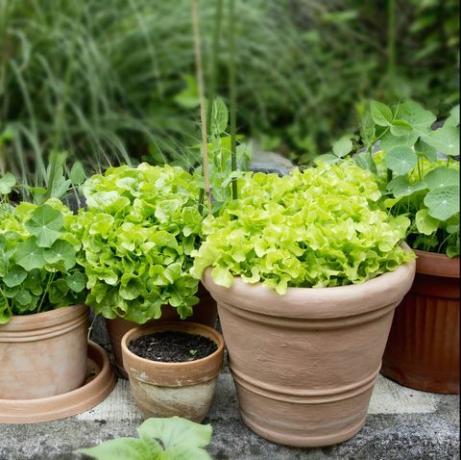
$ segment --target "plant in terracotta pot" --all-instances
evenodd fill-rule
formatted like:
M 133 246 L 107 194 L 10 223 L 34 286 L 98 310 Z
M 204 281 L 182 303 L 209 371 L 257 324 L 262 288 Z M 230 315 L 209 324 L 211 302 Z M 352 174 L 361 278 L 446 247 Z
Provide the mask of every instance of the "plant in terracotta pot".
M 445 393 L 459 393 L 459 275 L 460 271 L 459 262 L 460 245 L 459 240 L 459 161 L 454 158 L 459 158 L 459 106 L 455 107 L 446 121 L 436 129 L 432 129 L 437 117 L 417 103 L 409 101 L 390 107 L 373 100 L 362 121 L 362 135 L 361 142 L 367 149 L 355 159 L 364 167 L 374 172 L 379 181 L 383 195 L 383 202 L 393 215 L 409 217 L 411 223 L 407 230 L 406 241 L 417 253 L 416 277 L 413 286 L 396 313 L 383 360 L 382 373 L 402 384 L 420 390 Z M 370 149 L 380 139 L 380 151 L 373 156 Z
M 132 329 L 125 334 L 122 340 L 123 363 L 129 377 L 131 390 L 137 405 L 147 417 L 153 416 L 162 417 L 180 416 L 196 422 L 201 422 L 208 413 L 214 397 L 218 376 L 223 363 L 224 343 L 222 336 L 214 329 L 198 323 L 174 321 L 176 322 L 163 322 Z
M 88 280 L 89 293 L 87 303 L 95 313 L 106 318 L 116 360 L 121 369 L 122 363 L 120 344 L 123 333 L 137 325 L 160 319 L 165 320 L 190 319 L 214 326 L 216 319 L 216 306 L 209 295 L 189 273 L 192 262 L 191 252 L 200 245 L 202 215 L 199 201 L 200 189 L 197 178 L 180 168 L 168 166 L 156 167 L 144 163 L 136 167 L 122 166 L 106 170 L 104 174 L 93 175 L 81 188 L 86 201 L 86 209 L 79 212 L 79 235 L 83 248 L 79 262 L 85 269 Z M 198 289 L 201 300 L 197 296 Z
M 238 199 L 229 201 L 216 216 L 208 216 L 204 223 L 204 241 L 195 255 L 193 274 L 201 280 L 217 301 L 219 315 L 229 355 L 229 365 L 236 384 L 242 418 L 247 425 L 263 437 L 276 442 L 296 446 L 320 446 L 341 442 L 353 436 L 364 424 L 369 401 L 380 366 L 394 311 L 413 281 L 415 266 L 413 253 L 401 243 L 410 221 L 406 217 L 389 215 L 378 202 L 381 195 L 373 176 L 350 161 L 337 165 L 324 164 L 304 171 L 295 170 L 283 178 L 273 174 L 247 173 L 237 180 Z
M 24 202 L 14 206 L 4 200 L 0 207 L 0 400 L 20 400 L 49 397 L 73 390 L 83 384 L 87 369 L 87 308 L 84 304 L 86 277 L 75 261 L 81 244 L 73 232 L 75 217 L 66 206 L 57 199 L 51 197 L 41 205 Z

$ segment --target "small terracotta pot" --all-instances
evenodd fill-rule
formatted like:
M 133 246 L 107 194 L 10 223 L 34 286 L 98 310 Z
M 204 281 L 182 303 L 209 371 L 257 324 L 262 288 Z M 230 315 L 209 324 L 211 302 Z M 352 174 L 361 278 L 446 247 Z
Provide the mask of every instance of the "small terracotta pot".
M 187 322 L 165 322 L 132 329 L 123 336 L 122 343 L 123 363 L 128 373 L 132 392 L 137 405 L 142 411 L 146 418 L 152 416 L 163 417 L 180 416 L 196 422 L 201 422 L 206 416 L 212 404 L 218 376 L 223 363 L 224 343 L 222 336 L 214 329 L 197 323 Z M 142 358 L 131 352 L 128 348 L 129 343 L 139 337 L 158 331 L 180 331 L 203 336 L 214 341 L 218 347 L 216 351 L 207 357 L 193 361 L 181 363 L 165 363 L 153 361 Z
M 460 372 L 459 357 L 459 342 L 460 262 L 459 258 L 451 259 L 444 255 L 422 251 L 416 251 L 417 256 L 416 275 L 412 289 L 405 297 L 395 316 L 383 359 L 382 374 L 405 386 L 419 390 L 438 393 L 459 394 L 459 376 Z
M 127 378 L 127 374 L 123 367 L 122 359 L 121 342 L 122 338 L 129 330 L 139 326 L 139 324 L 120 318 L 110 320 L 106 320 L 106 325 L 113 352 L 115 363 L 122 377 Z M 200 283 L 198 294 L 200 300 L 198 304 L 194 306 L 193 314 L 183 321 L 199 323 L 214 328 L 216 325 L 218 313 L 216 303 L 206 289 Z M 153 325 L 162 322 L 181 321 L 176 309 L 167 305 L 162 308 L 162 316 L 160 319 L 147 322 L 145 325 Z
M 324 446 L 341 442 L 350 438 L 362 428 L 375 381 L 379 372 L 383 353 L 395 308 L 409 289 L 414 277 L 415 261 L 399 267 L 396 271 L 385 274 L 362 284 L 328 288 L 290 288 L 282 297 L 263 285 L 250 285 L 237 278 L 230 289 L 214 284 L 209 268 L 205 273 L 203 282 L 218 303 L 218 311 L 229 356 L 229 365 L 235 381 L 243 421 L 258 434 L 267 439 L 278 443 L 301 447 Z
M 64 307 L 42 313 L 22 316 L 14 316 L 9 323 L 0 327 L 0 399 L 22 400 L 49 397 L 65 393 L 78 388 L 85 380 L 87 368 L 87 354 L 88 308 L 84 305 Z

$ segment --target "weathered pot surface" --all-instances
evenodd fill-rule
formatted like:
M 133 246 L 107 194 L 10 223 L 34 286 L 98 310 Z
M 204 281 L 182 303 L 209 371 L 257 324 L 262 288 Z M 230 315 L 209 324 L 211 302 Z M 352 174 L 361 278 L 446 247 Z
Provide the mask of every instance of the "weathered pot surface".
M 419 390 L 438 393 L 459 394 L 459 376 L 460 372 L 459 357 L 459 313 L 460 291 L 459 281 L 460 273 L 460 258 L 450 259 L 445 255 L 416 250 L 417 259 L 415 280 L 411 289 L 396 312 L 383 359 L 382 374 L 405 386 Z
M 212 328 L 216 327 L 217 317 L 217 308 L 216 303 L 205 288 L 200 283 L 198 293 L 200 300 L 198 304 L 194 306 L 193 314 L 188 318 L 181 321 L 176 309 L 170 306 L 166 305 L 162 307 L 162 318 L 155 320 L 149 321 L 144 325 L 153 325 L 159 322 L 184 321 L 203 324 Z M 127 378 L 127 374 L 123 366 L 121 343 L 122 337 L 131 329 L 138 327 L 136 323 L 120 318 L 106 320 L 106 325 L 110 340 L 116 366 L 122 377 Z
M 180 416 L 200 423 L 206 416 L 211 406 L 215 392 L 218 375 L 222 366 L 224 350 L 224 342 L 222 337 L 215 329 L 196 323 L 195 322 L 164 322 L 132 329 L 125 334 L 122 340 L 123 363 L 129 377 L 132 392 L 137 405 L 143 412 L 146 418 L 152 416 L 163 417 Z M 139 357 L 128 349 L 128 344 L 138 337 L 160 331 L 180 331 L 203 336 L 213 340 L 217 345 L 217 350 L 208 356 L 198 360 L 179 363 L 167 363 L 153 361 Z
M 87 353 L 88 309 L 84 304 L 75 306 L 64 307 L 42 313 L 22 316 L 14 316 L 9 323 L 0 327 L 0 399 L 7 399 L 16 400 L 42 398 L 66 393 L 79 387 L 85 379 L 87 368 Z
M 235 381 L 243 420 L 248 426 L 263 437 L 278 443 L 301 447 L 324 446 L 341 442 L 350 438 L 358 432 L 364 424 L 371 393 L 381 365 L 381 360 L 395 308 L 409 289 L 414 277 L 415 265 L 413 261 L 363 284 L 329 288 L 289 288 L 286 295 L 280 296 L 262 284 L 250 285 L 237 278 L 231 288 L 225 288 L 214 283 L 208 268 L 202 281 L 217 301 L 219 315 L 229 355 L 229 365 Z

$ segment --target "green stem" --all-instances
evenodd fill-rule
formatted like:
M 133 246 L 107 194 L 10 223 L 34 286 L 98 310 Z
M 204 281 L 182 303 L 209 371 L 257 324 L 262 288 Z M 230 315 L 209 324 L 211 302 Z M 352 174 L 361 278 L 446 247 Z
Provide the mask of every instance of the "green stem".
M 231 146 L 231 170 L 236 172 L 237 168 L 236 141 L 236 78 L 235 47 L 235 24 L 236 20 L 235 15 L 235 0 L 230 0 L 229 9 L 229 52 L 230 56 L 229 71 L 230 110 L 230 124 Z M 232 180 L 232 198 L 237 200 L 238 196 L 237 181 L 234 177 Z
M 39 313 L 40 312 L 45 298 L 54 279 L 55 275 L 54 271 L 53 273 L 51 273 L 48 279 L 46 287 L 41 297 L 39 305 L 37 309 L 37 313 Z
M 210 78 L 209 85 L 209 101 L 207 111 L 207 118 L 208 126 L 211 126 L 212 107 L 214 100 L 216 96 L 217 89 L 217 85 L 218 67 L 219 48 L 221 32 L 222 16 L 223 4 L 223 0 L 217 0 L 216 10 L 215 17 L 215 27 L 213 35 Z

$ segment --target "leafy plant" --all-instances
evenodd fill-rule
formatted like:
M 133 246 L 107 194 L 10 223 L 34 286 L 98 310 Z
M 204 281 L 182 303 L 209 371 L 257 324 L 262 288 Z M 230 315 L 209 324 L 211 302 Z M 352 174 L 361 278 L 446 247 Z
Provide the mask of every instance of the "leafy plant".
M 176 308 L 182 319 L 192 314 L 192 307 L 198 300 L 195 294 L 198 287 L 197 281 L 188 273 L 192 263 L 191 253 L 200 243 L 202 218 L 199 205 L 199 179 L 176 166 L 155 167 L 144 163 L 135 168 L 124 166 L 110 168 L 102 175 L 94 175 L 85 182 L 82 188 L 88 209 L 79 212 L 77 237 L 82 241 L 83 249 L 79 262 L 85 269 L 88 280 L 89 295 L 86 302 L 98 313 L 107 318 L 122 317 L 139 324 L 161 316 L 161 306 L 168 304 Z
M 76 263 L 77 254 L 80 249 L 80 244 L 73 231 L 75 216 L 59 200 L 52 198 L 41 205 L 23 202 L 15 207 L 5 202 L 0 205 L 0 324 L 6 324 L 13 315 L 22 315 L 42 312 L 63 306 L 81 303 L 85 297 L 86 276 Z
M 211 460 L 211 456 L 203 449 L 210 443 L 212 432 L 212 425 L 202 425 L 177 417 L 170 418 L 151 418 L 146 420 L 138 429 L 139 438 L 126 437 L 107 441 L 96 447 L 78 450 L 83 454 L 97 460 Z
M 362 120 L 361 141 L 366 151 L 359 153 L 355 160 L 362 166 L 372 171 L 378 176 L 386 205 L 394 215 L 404 215 L 410 217 L 411 223 L 407 232 L 407 240 L 413 248 L 444 253 L 451 257 L 459 256 L 459 161 L 452 159 L 459 156 L 459 106 L 454 107 L 443 124 L 436 129 L 431 129 L 436 121 L 436 116 L 416 102 L 410 100 L 391 107 L 377 101 L 372 101 Z M 371 151 L 379 140 L 381 152 L 375 155 Z M 351 143 L 344 152 L 346 156 L 353 148 Z M 339 156 L 331 161 L 340 161 Z
M 288 287 L 320 287 L 337 286 L 363 282 L 387 271 L 391 271 L 412 258 L 413 254 L 404 250 L 400 245 L 410 221 L 404 216 L 391 217 L 378 204 L 381 193 L 372 175 L 349 160 L 337 165 L 322 164 L 304 171 L 294 170 L 290 175 L 281 177 L 275 174 L 247 173 L 238 179 L 239 199 L 226 204 L 217 217 L 208 216 L 204 223 L 204 241 L 199 250 L 192 253 L 195 258 L 192 274 L 199 279 L 207 267 L 212 267 L 212 275 L 216 283 L 227 287 L 231 286 L 235 276 L 240 276 L 246 283 L 261 283 L 276 290 L 280 294 L 284 294 Z

